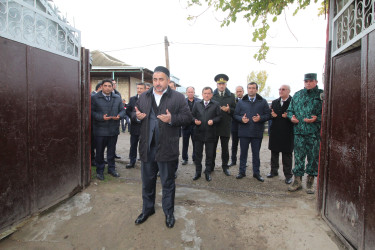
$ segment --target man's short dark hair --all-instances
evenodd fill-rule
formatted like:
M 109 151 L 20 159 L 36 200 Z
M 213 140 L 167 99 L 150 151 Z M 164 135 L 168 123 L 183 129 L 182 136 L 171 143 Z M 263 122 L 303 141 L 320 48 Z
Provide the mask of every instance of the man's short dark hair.
M 139 82 L 135 84 L 138 86 L 144 86 L 142 87 L 146 88 L 146 84 L 143 82 Z
M 147 86 L 150 87 L 151 87 L 151 84 L 149 83 L 145 83 L 146 88 Z
M 110 82 L 113 87 L 112 79 L 104 79 L 103 81 L 102 79 L 101 85 L 102 85 L 107 82 L 108 82 L 109 84 Z
M 249 85 L 247 86 L 252 85 L 256 85 L 256 89 L 258 90 L 258 84 L 254 82 L 251 82 L 247 84 Z
M 211 93 L 213 93 L 213 89 L 210 87 L 204 87 L 202 91 L 202 93 L 206 90 L 211 90 Z
M 177 86 L 175 82 L 174 81 L 170 81 L 170 84 L 171 82 L 176 89 L 177 87 Z
M 100 82 L 96 85 L 95 90 L 96 92 L 102 85 L 102 83 Z

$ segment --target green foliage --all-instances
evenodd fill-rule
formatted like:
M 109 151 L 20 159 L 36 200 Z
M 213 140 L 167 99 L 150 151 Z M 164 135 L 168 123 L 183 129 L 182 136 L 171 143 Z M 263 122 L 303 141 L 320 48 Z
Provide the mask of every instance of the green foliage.
M 258 93 L 263 96 L 266 97 L 267 97 L 271 94 L 270 93 L 271 90 L 269 86 L 266 87 L 266 83 L 268 76 L 267 72 L 264 70 L 263 70 L 255 72 L 253 71 L 248 75 L 247 80 L 248 84 L 250 82 L 256 82 L 258 85 Z
M 297 3 L 297 7 L 294 12 L 294 16 L 299 10 L 304 9 L 310 4 L 311 0 L 187 0 L 189 8 L 190 7 L 195 5 L 202 6 L 202 3 L 206 3 L 209 7 L 213 7 L 217 11 L 221 11 L 227 15 L 222 22 L 220 26 L 227 26 L 232 23 L 236 22 L 238 15 L 242 15 L 250 24 L 250 21 L 255 29 L 253 33 L 253 37 L 252 41 L 255 42 L 260 41 L 261 45 L 259 50 L 254 56 L 255 59 L 259 61 L 265 60 L 269 48 L 266 44 L 265 40 L 267 36 L 267 33 L 270 27 L 268 20 L 272 20 L 272 22 L 276 22 L 278 18 L 277 18 L 283 11 L 287 7 L 294 3 Z M 191 20 L 197 18 L 197 16 L 189 16 L 187 20 Z M 315 3 L 319 0 L 313 0 Z

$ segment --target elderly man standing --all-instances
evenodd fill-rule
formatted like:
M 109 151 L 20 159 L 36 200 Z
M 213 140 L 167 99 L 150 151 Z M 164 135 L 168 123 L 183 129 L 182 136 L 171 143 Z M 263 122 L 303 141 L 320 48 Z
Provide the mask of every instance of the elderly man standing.
M 188 162 L 188 155 L 189 141 L 191 137 L 193 149 L 192 156 L 192 160 L 195 161 L 195 146 L 193 137 L 194 135 L 194 129 L 195 125 L 193 121 L 191 124 L 182 127 L 183 142 L 182 155 L 182 165 L 186 165 Z M 186 101 L 188 105 L 191 112 L 196 104 L 201 100 L 195 97 L 195 91 L 194 87 L 190 86 L 186 88 L 186 94 L 187 96 Z
M 231 162 L 229 165 L 229 167 L 233 166 L 237 164 L 237 155 L 239 138 L 238 137 L 238 122 L 234 119 L 232 119 L 232 123 L 231 132 L 232 137 L 231 156 Z M 235 99 L 237 105 L 238 101 L 242 99 L 244 94 L 244 88 L 241 86 L 237 86 L 236 89 L 236 97 Z
M 239 122 L 238 135 L 240 139 L 240 149 L 241 147 L 239 173 L 235 178 L 240 179 L 246 176 L 246 165 L 247 161 L 249 144 L 251 144 L 252 153 L 253 175 L 258 181 L 264 182 L 264 180 L 260 174 L 260 159 L 259 155 L 263 136 L 264 126 L 264 122 L 268 121 L 271 117 L 270 110 L 267 101 L 257 93 L 258 91 L 258 85 L 254 82 L 250 82 L 247 86 L 248 94 L 243 97 L 241 101 L 239 101 L 235 109 L 234 118 Z
M 271 150 L 271 170 L 267 177 L 268 178 L 273 178 L 274 176 L 278 176 L 279 162 L 279 154 L 281 151 L 282 155 L 283 170 L 285 178 L 285 183 L 289 185 L 292 181 L 292 164 L 293 140 L 294 140 L 293 133 L 293 124 L 287 117 L 286 109 L 287 110 L 292 99 L 290 95 L 290 89 L 289 85 L 282 85 L 279 89 L 279 98 L 273 101 L 271 107 L 272 124 L 270 128 L 269 139 L 269 150 Z
M 142 194 L 143 203 L 142 212 L 135 221 L 137 225 L 146 221 L 149 217 L 155 213 L 155 200 L 157 173 L 159 170 L 162 187 L 162 205 L 164 213 L 166 217 L 165 223 L 168 228 L 172 228 L 175 223 L 174 210 L 175 188 L 175 162 L 178 158 L 179 154 L 178 144 L 179 144 L 179 127 L 192 123 L 192 116 L 184 97 L 181 93 L 171 90 L 168 85 L 170 81 L 170 74 L 168 69 L 161 66 L 155 68 L 153 76 L 153 87 L 141 95 L 136 104 L 135 110 L 132 114 L 133 119 L 138 119 L 141 123 L 141 133 L 139 149 L 141 160 Z
M 323 99 L 323 90 L 319 89 L 317 85 L 317 73 L 309 73 L 304 75 L 304 88 L 296 93 L 293 98 L 287 111 L 287 116 L 294 124 L 294 150 L 295 166 L 293 170 L 293 173 L 295 177 L 293 184 L 287 189 L 292 192 L 302 189 L 302 177 L 306 172 L 308 175 L 306 185 L 306 192 L 309 194 L 314 194 L 314 179 L 318 174 L 319 151 L 322 107 Z M 307 164 L 305 169 L 306 156 L 307 158 Z
M 227 87 L 227 83 L 229 79 L 228 75 L 222 74 L 217 74 L 214 79 L 217 84 L 217 89 L 215 89 L 214 94 L 212 100 L 218 102 L 221 108 L 221 122 L 217 125 L 216 134 L 216 138 L 214 154 L 213 159 L 215 163 L 216 155 L 216 151 L 219 139 L 220 139 L 221 143 L 221 148 L 222 168 L 225 175 L 230 176 L 228 169 L 229 153 L 228 145 L 230 137 L 231 129 L 232 116 L 236 105 L 235 102 L 235 97 L 233 93 L 231 93 Z
M 102 91 L 91 97 L 91 110 L 93 121 L 93 131 L 96 142 L 96 156 L 95 160 L 97 164 L 97 177 L 100 181 L 105 179 L 103 174 L 105 165 L 104 160 L 104 152 L 106 146 L 107 149 L 108 173 L 115 177 L 121 176 L 116 172 L 115 165 L 115 148 L 119 131 L 120 118 L 125 117 L 125 111 L 123 107 L 121 97 L 113 93 L 113 84 L 110 79 L 102 80 Z

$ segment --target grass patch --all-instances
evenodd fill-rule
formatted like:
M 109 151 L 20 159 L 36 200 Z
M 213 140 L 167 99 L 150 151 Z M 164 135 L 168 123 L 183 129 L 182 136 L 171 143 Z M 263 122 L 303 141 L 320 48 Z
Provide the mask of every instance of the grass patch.
M 96 180 L 100 181 L 96 178 L 96 166 L 91 166 L 91 180 Z M 106 173 L 106 171 L 104 171 L 104 178 L 103 182 L 107 182 L 112 180 L 116 178 Z

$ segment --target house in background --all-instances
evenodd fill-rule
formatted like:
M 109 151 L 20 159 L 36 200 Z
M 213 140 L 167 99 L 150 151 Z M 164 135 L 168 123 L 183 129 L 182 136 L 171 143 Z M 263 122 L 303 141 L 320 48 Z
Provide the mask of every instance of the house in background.
M 123 99 L 129 102 L 130 97 L 136 95 L 136 83 L 140 82 L 144 82 L 152 84 L 152 79 L 153 71 L 143 67 L 135 67 L 125 63 L 105 53 L 98 50 L 91 51 L 92 63 L 92 68 L 90 74 L 91 89 L 94 90 L 97 83 L 104 79 L 112 78 L 116 80 L 117 84 L 117 89 L 121 94 Z

